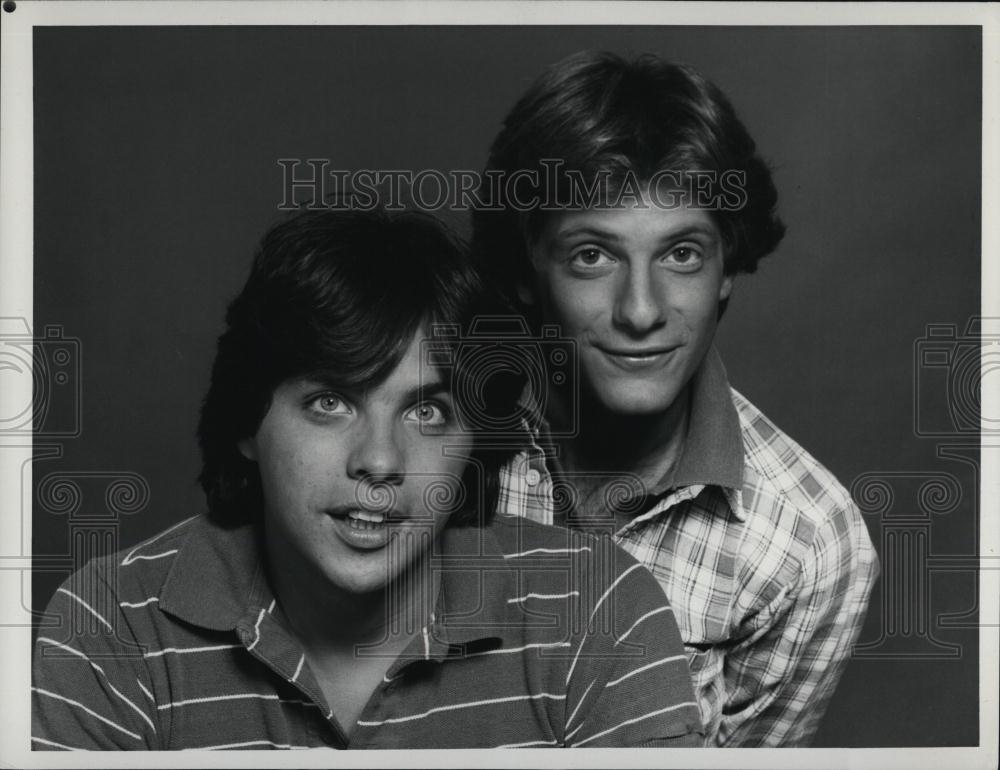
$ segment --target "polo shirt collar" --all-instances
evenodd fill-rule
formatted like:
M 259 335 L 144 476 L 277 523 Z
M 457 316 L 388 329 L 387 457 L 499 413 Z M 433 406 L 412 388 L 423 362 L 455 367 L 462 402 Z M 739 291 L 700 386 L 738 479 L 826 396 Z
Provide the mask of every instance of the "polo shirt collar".
M 690 382 L 690 399 L 687 431 L 681 455 L 675 466 L 647 491 L 647 499 L 661 498 L 670 491 L 713 486 L 721 488 L 733 513 L 741 520 L 745 517 L 741 496 L 745 461 L 742 431 L 725 368 L 717 349 L 712 345 Z M 532 434 L 546 446 L 555 446 L 548 435 L 550 426 L 543 417 L 537 416 Z M 537 407 L 531 403 L 526 389 L 519 404 L 531 414 L 538 415 Z M 558 457 L 548 456 L 545 461 L 558 470 Z
M 441 588 L 436 607 L 434 628 L 435 636 L 444 646 L 460 646 L 488 639 L 496 639 L 501 642 L 509 636 L 508 632 L 524 620 L 518 607 L 507 600 L 515 596 L 516 584 L 515 573 L 509 565 L 491 528 L 487 527 L 464 526 L 447 529 L 443 532 L 441 554 L 435 561 L 435 566 L 441 568 Z
M 196 519 L 181 546 L 164 584 L 159 603 L 161 609 L 187 622 L 209 629 L 223 631 L 236 629 L 241 620 L 256 617 L 260 609 L 269 607 L 275 598 L 266 577 L 258 528 L 250 524 L 226 529 L 204 516 Z M 467 527 L 446 528 L 442 534 L 440 552 L 433 557 L 435 566 L 442 566 L 441 589 L 435 609 L 433 627 L 434 652 L 444 657 L 450 647 L 493 638 L 501 642 L 521 618 L 517 608 L 507 602 L 516 589 L 515 577 L 491 528 Z
M 713 345 L 690 382 L 690 402 L 686 438 L 679 461 L 650 491 L 656 496 L 670 489 L 698 485 L 713 485 L 728 490 L 742 489 L 744 464 L 744 448 L 738 413 L 732 399 L 731 390 L 721 357 Z
M 265 574 L 258 529 L 251 525 L 224 527 L 212 521 L 205 515 L 194 521 L 167 576 L 160 598 L 159 608 L 185 621 L 207 629 L 222 631 L 235 629 L 241 618 L 258 608 L 269 606 L 273 596 Z

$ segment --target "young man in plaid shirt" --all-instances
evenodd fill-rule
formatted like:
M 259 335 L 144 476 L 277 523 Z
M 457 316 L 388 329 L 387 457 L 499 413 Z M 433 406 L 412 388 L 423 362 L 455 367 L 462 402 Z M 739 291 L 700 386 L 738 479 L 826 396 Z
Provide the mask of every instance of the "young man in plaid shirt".
M 674 608 L 686 648 L 709 746 L 805 746 L 814 733 L 858 636 L 879 563 L 859 511 L 835 478 L 730 386 L 712 340 L 738 273 L 753 272 L 759 259 L 774 251 L 785 230 L 775 213 L 777 195 L 769 172 L 724 94 L 692 70 L 648 56 L 629 61 L 612 54 L 582 53 L 555 64 L 516 103 L 491 147 L 487 176 L 502 205 L 475 212 L 474 250 L 495 279 L 534 320 L 558 324 L 576 344 L 580 378 L 535 400 L 534 445 L 506 466 L 500 510 L 540 521 L 606 531 L 655 574 Z

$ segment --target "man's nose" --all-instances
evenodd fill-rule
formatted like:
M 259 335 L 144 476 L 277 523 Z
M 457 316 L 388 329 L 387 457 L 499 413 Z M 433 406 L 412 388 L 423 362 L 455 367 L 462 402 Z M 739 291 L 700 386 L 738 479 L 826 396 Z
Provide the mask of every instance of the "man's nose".
M 632 266 L 628 271 L 619 287 L 614 310 L 614 320 L 619 327 L 633 334 L 646 334 L 665 323 L 663 287 L 656 285 L 648 268 Z
M 354 479 L 393 484 L 401 483 L 404 471 L 403 453 L 394 426 L 380 420 L 367 420 L 356 426 L 353 446 L 349 454 L 347 471 L 350 478 Z

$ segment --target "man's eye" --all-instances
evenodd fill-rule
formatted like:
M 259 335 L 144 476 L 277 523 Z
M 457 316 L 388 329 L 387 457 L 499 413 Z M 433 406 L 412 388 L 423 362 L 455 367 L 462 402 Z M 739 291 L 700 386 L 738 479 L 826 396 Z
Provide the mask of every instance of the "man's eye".
M 607 255 L 599 249 L 590 247 L 591 248 L 583 248 L 573 253 L 571 257 L 571 264 L 575 267 L 587 269 L 588 268 L 603 267 L 610 264 L 614 261 Z
M 340 397 L 334 394 L 328 393 L 324 393 L 313 398 L 309 403 L 309 408 L 313 411 L 323 415 L 333 415 L 350 414 L 350 409 L 346 402 Z
M 438 426 L 445 425 L 448 421 L 449 415 L 446 409 L 440 405 L 430 402 L 426 402 L 417 405 L 407 412 L 404 418 L 421 424 L 425 426 Z
M 695 269 L 700 266 L 703 260 L 700 252 L 692 247 L 680 246 L 668 253 L 664 261 L 673 266 L 686 269 Z

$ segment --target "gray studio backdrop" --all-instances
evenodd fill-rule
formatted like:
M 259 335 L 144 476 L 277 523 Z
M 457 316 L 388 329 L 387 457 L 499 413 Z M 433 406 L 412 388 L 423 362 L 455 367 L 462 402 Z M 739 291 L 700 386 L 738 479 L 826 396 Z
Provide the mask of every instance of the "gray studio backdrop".
M 193 433 L 226 303 L 242 283 L 257 239 L 274 220 L 284 194 L 280 158 L 326 158 L 342 169 L 480 169 L 504 112 L 541 67 L 584 47 L 655 53 L 694 65 L 727 90 L 775 171 L 788 237 L 756 275 L 740 279 L 718 340 L 733 383 L 855 491 L 883 560 L 883 572 L 858 649 L 831 706 L 817 743 L 832 746 L 971 745 L 978 739 L 975 551 L 978 515 L 975 383 L 967 378 L 980 341 L 967 322 L 978 313 L 980 290 L 981 49 L 979 28 L 380 27 L 230 28 L 41 28 L 34 36 L 35 142 L 34 323 L 52 366 L 36 375 L 51 394 L 51 411 L 35 442 L 33 606 L 40 610 L 74 561 L 108 546 L 125 547 L 205 508 L 195 480 L 200 464 Z M 75 502 L 59 495 L 60 481 L 75 483 Z M 449 215 L 450 224 L 467 230 L 464 215 Z

